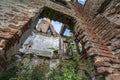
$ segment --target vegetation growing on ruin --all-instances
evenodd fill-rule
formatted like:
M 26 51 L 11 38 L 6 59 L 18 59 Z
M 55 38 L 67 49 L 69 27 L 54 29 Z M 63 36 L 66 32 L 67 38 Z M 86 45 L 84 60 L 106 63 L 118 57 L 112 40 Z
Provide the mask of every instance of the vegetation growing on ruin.
M 93 61 L 89 58 L 85 61 L 81 61 L 80 59 L 80 55 L 75 53 L 74 55 L 73 53 L 73 56 L 71 60 L 63 60 L 60 65 L 60 66 L 55 69 L 53 69 L 52 73 L 50 75 L 49 80 L 91 80 L 94 75 L 95 75 L 94 72 L 94 66 L 92 65 Z
M 48 61 L 49 63 L 49 59 L 43 58 L 42 59 L 38 58 L 37 57 L 38 60 L 36 64 L 35 59 L 37 59 L 33 57 L 36 57 L 32 55 L 23 55 L 22 57 L 22 61 L 17 62 L 15 57 L 13 57 L 13 61 L 11 62 L 13 62 L 7 69 L 4 73 L 2 77 L 1 76 L 0 80 L 91 80 L 94 75 L 94 66 L 92 64 L 92 59 L 88 58 L 88 59 L 84 61 L 80 59 L 81 57 L 78 53 L 75 47 L 75 45 L 71 38 L 72 37 L 68 37 L 66 40 L 67 44 L 68 42 L 69 47 L 72 51 L 73 54 L 71 58 L 67 60 L 60 60 L 60 63 L 58 67 L 50 69 L 49 66 Z M 62 59 L 59 57 L 61 57 L 59 53 L 58 53 L 59 51 L 53 48 L 50 49 L 53 50 L 54 54 L 56 55 L 58 59 Z M 35 55 L 35 53 L 33 54 Z

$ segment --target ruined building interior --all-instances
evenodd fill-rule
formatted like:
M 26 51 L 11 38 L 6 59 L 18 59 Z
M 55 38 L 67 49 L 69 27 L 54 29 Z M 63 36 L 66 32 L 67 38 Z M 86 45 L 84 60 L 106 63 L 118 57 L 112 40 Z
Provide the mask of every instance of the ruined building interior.
M 120 80 L 120 0 L 0 0 L 0 80 Z M 54 29 L 56 28 L 52 23 L 53 20 L 62 23 L 59 33 Z M 69 36 L 64 34 L 67 29 L 70 30 Z M 66 64 L 70 64 L 67 68 L 62 67 Z M 71 66 L 75 66 L 74 70 L 71 70 Z M 59 67 L 60 68 L 56 71 L 53 70 Z M 39 22 L 40 18 L 42 20 Z

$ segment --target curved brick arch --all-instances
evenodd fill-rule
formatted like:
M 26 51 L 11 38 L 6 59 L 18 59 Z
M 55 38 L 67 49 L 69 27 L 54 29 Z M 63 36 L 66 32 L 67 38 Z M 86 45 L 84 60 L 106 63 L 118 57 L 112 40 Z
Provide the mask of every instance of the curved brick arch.
M 7 1 L 1 0 L 0 3 L 0 50 L 1 50 L 0 54 L 4 53 L 8 59 L 12 54 L 15 54 L 20 47 L 21 45 L 31 32 L 33 28 L 36 24 L 39 18 L 45 14 L 50 10 L 53 14 L 54 11 L 59 12 L 64 14 L 66 18 L 65 17 L 64 22 L 67 24 L 72 25 L 72 31 L 74 34 L 76 39 L 80 41 L 84 46 L 87 52 L 85 53 L 89 56 L 91 56 L 95 55 L 94 60 L 96 68 L 97 73 L 102 73 L 109 72 L 107 73 L 114 75 L 115 74 L 119 75 L 120 63 L 120 27 L 119 29 L 120 23 L 120 15 L 119 17 L 120 9 L 119 11 L 120 1 L 118 0 L 112 0 L 106 4 L 104 3 L 109 0 L 87 0 L 86 4 L 84 6 L 80 5 L 74 0 L 75 1 L 74 3 L 70 2 L 68 2 L 68 6 L 71 8 L 64 7 L 67 5 L 64 6 L 59 4 L 60 3 L 57 4 L 48 0 L 22 0 L 22 2 L 19 0 L 16 2 L 13 0 L 5 0 Z M 54 18 L 59 18 L 59 20 L 63 20 L 62 16 L 59 16 Z M 104 10 L 101 9 L 101 7 L 104 7 Z M 75 21 L 78 24 L 74 25 Z M 67 18 L 66 16 L 67 14 L 68 16 Z M 41 12 L 44 11 L 45 9 L 45 12 Z M 8 61 L 10 60 L 9 58 Z
M 119 42 L 120 44 L 120 39 L 118 39 L 118 37 L 120 34 L 120 30 L 116 28 L 116 27 L 120 26 L 120 24 L 118 23 L 120 20 L 118 19 L 117 18 L 115 22 L 111 21 L 112 18 L 115 18 L 115 16 L 112 16 L 111 19 L 105 16 L 105 14 L 110 14 L 107 12 L 107 8 L 109 8 L 109 10 L 113 8 L 113 7 L 110 6 L 115 6 L 117 3 L 118 5 L 117 0 L 115 1 L 110 2 L 109 5 L 105 5 L 106 9 L 106 10 L 103 11 L 101 15 L 101 13 L 96 16 L 96 14 L 95 16 L 97 10 L 100 9 L 100 4 L 103 4 L 105 0 L 99 1 L 94 1 L 88 0 L 84 8 L 80 5 L 77 3 L 72 4 L 70 5 L 74 10 L 74 11 L 76 14 L 76 18 L 77 22 L 75 27 L 74 28 L 74 32 L 76 39 L 83 43 L 86 50 L 87 55 L 83 55 L 84 57 L 89 56 L 94 56 L 94 64 L 96 67 L 97 74 L 98 73 L 103 73 L 107 72 L 113 75 L 116 73 L 118 74 L 119 73 L 118 66 L 120 66 L 120 51 L 119 53 L 120 48 L 118 47 L 120 47 Z M 114 15 L 118 16 L 119 15 L 115 13 L 111 14 Z M 109 79 L 112 80 L 110 79 L 114 80 L 114 78 Z M 90 4 L 94 3 L 93 5 Z M 100 3 L 99 4 L 99 5 L 96 4 Z M 117 10 L 115 9 L 117 12 L 118 8 Z M 120 79 L 120 78 L 116 78 L 119 79 Z M 89 6 L 91 5 L 91 7 Z M 115 5 L 112 5 L 113 4 Z

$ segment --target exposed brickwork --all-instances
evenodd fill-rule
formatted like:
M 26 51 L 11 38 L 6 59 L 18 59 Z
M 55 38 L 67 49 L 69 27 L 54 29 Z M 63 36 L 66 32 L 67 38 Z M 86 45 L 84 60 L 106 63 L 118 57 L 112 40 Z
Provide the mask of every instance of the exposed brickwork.
M 91 17 L 92 16 L 93 16 L 98 13 L 99 12 L 97 12 L 101 5 L 105 0 L 87 0 L 86 5 L 84 7 L 84 11 L 87 15 Z
M 102 12 L 103 14 L 101 14 L 97 13 L 97 11 L 100 7 L 100 6 L 105 0 L 94 1 L 92 0 L 87 0 L 87 2 L 84 8 L 82 8 L 82 5 L 77 4 L 79 3 L 75 3 L 71 5 L 70 5 L 74 10 L 76 12 L 76 16 L 77 22 L 74 28 L 74 32 L 75 34 L 76 40 L 79 40 L 82 44 L 86 50 L 86 54 L 83 54 L 83 58 L 87 57 L 88 56 L 93 56 L 94 58 L 95 63 L 93 64 L 97 67 L 96 68 L 97 73 L 102 74 L 106 73 L 106 72 L 110 74 L 119 73 L 120 65 L 120 59 L 118 55 L 120 54 L 120 47 L 119 42 L 120 44 L 120 39 L 117 37 L 120 35 L 120 31 L 118 27 L 120 27 L 119 23 L 119 20 L 110 21 L 113 20 L 111 19 L 116 17 L 114 16 L 113 16 L 110 18 L 104 16 L 104 12 L 105 10 Z M 117 7 L 117 12 L 120 11 Z M 115 3 L 115 1 L 112 1 L 112 3 Z M 115 4 L 111 6 L 115 6 L 116 4 Z M 112 78 L 109 80 L 113 80 Z M 99 4 L 99 5 L 96 4 L 100 3 Z M 97 16 L 95 15 L 96 13 L 97 15 Z M 107 14 L 107 9 L 106 12 Z M 118 4 L 120 3 L 116 3 Z M 118 56 L 115 56 L 116 55 Z
M 0 3 L 0 54 L 5 55 L 0 57 L 3 61 L 4 62 L 0 62 L 0 66 L 1 64 L 3 68 L 7 66 L 6 57 L 12 54 L 7 55 L 3 54 L 6 53 L 3 51 L 8 50 L 9 50 L 9 52 L 16 47 L 19 42 L 19 40 L 26 31 L 34 27 L 36 23 L 36 22 L 40 16 L 41 11 L 42 11 L 44 6 L 55 10 L 65 14 L 73 17 L 76 19 L 76 23 L 73 29 L 73 32 L 75 36 L 76 40 L 80 41 L 81 43 L 84 47 L 86 51 L 83 55 L 83 58 L 86 58 L 88 56 L 92 56 L 94 59 L 94 65 L 96 66 L 96 70 L 99 74 L 103 73 L 103 74 L 107 72 L 107 73 L 112 74 L 112 75 L 109 80 L 119 80 L 120 60 L 120 1 L 118 0 L 87 0 L 87 2 L 85 6 L 80 5 L 74 0 L 74 3 L 69 3 L 68 6 L 72 9 L 69 9 L 65 7 L 55 3 L 48 0 L 24 0 L 15 2 L 12 0 L 1 0 Z M 116 75 L 118 76 L 114 75 L 113 74 L 118 74 Z
M 74 15 L 70 12 L 72 11 L 66 7 L 60 5 L 55 3 L 48 0 L 17 0 L 18 1 L 10 0 L 1 0 L 0 3 L 0 58 L 2 62 L 0 62 L 0 66 L 3 68 L 7 67 L 8 60 L 9 62 L 11 57 L 15 52 L 16 54 L 19 48 L 20 48 L 24 41 L 28 36 L 30 33 L 32 28 L 33 29 L 35 25 L 36 27 L 37 22 L 40 17 L 45 17 L 40 15 L 40 14 L 43 10 L 44 7 L 48 7 L 52 9 L 60 12 L 67 15 L 72 16 Z M 3 58 L 4 56 L 4 60 Z

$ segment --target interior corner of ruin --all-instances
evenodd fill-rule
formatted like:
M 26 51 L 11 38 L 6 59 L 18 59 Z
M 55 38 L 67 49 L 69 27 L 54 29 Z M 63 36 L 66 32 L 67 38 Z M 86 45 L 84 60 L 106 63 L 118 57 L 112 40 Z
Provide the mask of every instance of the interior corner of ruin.
M 0 0 L 0 80 L 120 80 L 120 0 Z

